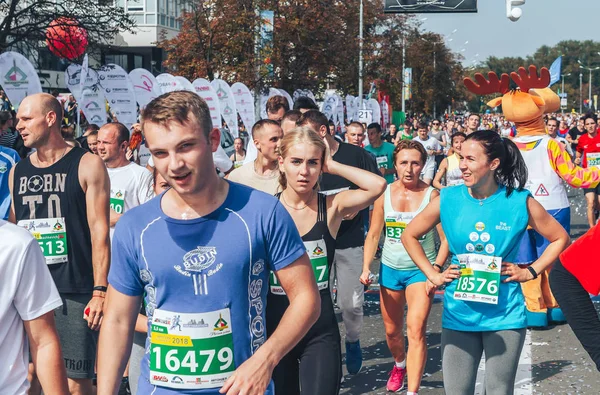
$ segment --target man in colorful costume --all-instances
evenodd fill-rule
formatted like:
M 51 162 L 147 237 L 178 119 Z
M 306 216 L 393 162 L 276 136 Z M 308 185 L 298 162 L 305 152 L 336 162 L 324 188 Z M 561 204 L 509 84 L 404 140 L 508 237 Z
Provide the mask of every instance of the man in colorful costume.
M 493 108 L 501 104 L 505 118 L 515 124 L 517 131 L 517 136 L 513 141 L 519 148 L 528 167 L 528 181 L 526 187 L 537 201 L 570 233 L 570 206 L 566 191 L 561 179 L 576 188 L 592 188 L 600 183 L 600 168 L 593 167 L 584 169 L 573 164 L 565 146 L 548 136 L 543 119 L 543 114 L 557 111 L 560 106 L 559 97 L 549 88 L 550 76 L 548 69 L 542 67 L 539 77 L 535 66 L 530 66 L 528 71 L 522 67 L 510 75 L 502 74 L 500 78 L 493 72 L 488 73 L 488 80 L 481 74 L 475 74 L 475 81 L 465 77 L 464 83 L 468 90 L 479 95 L 498 93 L 504 95 L 490 101 L 486 104 Z M 522 284 L 527 306 L 527 322 L 529 327 L 545 327 L 550 322 L 565 321 L 564 317 L 550 289 L 548 278 L 548 270 L 539 274 L 536 279 Z M 516 264 L 528 265 L 536 261 L 548 245 L 548 241 L 531 228 L 523 238 Z M 511 77 L 519 88 L 511 90 L 509 85 Z

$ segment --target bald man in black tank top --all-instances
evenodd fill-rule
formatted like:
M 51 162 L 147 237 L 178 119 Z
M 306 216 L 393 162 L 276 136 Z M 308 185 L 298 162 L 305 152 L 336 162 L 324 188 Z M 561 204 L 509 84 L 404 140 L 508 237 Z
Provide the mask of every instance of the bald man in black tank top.
M 110 260 L 109 237 L 109 180 L 105 166 L 100 158 L 80 148 L 71 148 L 63 139 L 60 132 L 60 121 L 62 117 L 62 108 L 57 100 L 48 94 L 37 94 L 26 97 L 19 107 L 17 128 L 28 148 L 35 148 L 36 152 L 13 168 L 9 177 L 13 205 L 9 219 L 28 230 L 37 238 L 54 281 L 63 300 L 63 306 L 54 312 L 64 358 L 71 394 L 93 394 L 92 381 L 96 356 L 96 341 L 102 315 Z M 34 386 L 29 394 L 38 393 Z

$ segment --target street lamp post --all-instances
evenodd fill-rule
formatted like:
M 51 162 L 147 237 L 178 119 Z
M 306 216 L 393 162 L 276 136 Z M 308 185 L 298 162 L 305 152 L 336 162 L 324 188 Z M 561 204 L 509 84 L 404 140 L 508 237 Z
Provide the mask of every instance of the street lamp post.
M 564 97 L 565 93 L 565 86 L 564 88 L 565 81 L 565 77 L 571 75 L 571 73 L 566 73 L 568 74 L 561 74 L 562 82 L 561 96 L 562 95 L 564 96 L 560 98 L 562 103 L 562 98 Z M 561 103 L 561 105 L 561 110 L 563 107 Z
M 564 88 L 565 81 L 565 77 L 569 76 L 572 74 L 570 73 L 566 74 L 561 74 L 562 80 L 562 86 L 561 93 L 564 94 L 565 86 Z
M 595 71 L 600 70 L 600 66 L 594 67 L 584 66 L 580 60 L 578 60 L 579 67 L 582 69 L 590 71 L 589 72 L 589 99 L 590 107 L 591 109 L 592 97 L 592 72 Z
M 402 53 L 402 89 L 401 96 L 402 94 L 402 113 L 406 114 L 405 113 L 405 103 L 406 99 L 405 92 L 405 74 L 406 64 L 405 59 L 406 53 L 405 48 L 406 50 L 406 43 L 405 32 L 403 32 Z
M 583 89 L 582 85 L 583 75 L 580 71 L 579 79 L 580 81 L 580 103 L 579 114 L 582 114 L 583 110 L 582 111 L 583 101 Z
M 360 14 L 359 35 L 359 83 L 358 89 L 359 101 L 359 109 L 362 109 L 363 103 L 363 0 L 360 0 L 360 11 L 359 9 Z

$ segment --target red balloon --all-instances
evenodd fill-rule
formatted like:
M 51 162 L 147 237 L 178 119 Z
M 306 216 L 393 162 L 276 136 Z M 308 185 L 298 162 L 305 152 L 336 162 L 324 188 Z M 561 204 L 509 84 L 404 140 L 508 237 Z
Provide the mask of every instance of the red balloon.
M 51 52 L 57 56 L 71 60 L 77 58 L 85 53 L 88 43 L 88 35 L 86 29 L 82 28 L 75 19 L 62 17 L 51 22 L 46 31 L 46 42 Z

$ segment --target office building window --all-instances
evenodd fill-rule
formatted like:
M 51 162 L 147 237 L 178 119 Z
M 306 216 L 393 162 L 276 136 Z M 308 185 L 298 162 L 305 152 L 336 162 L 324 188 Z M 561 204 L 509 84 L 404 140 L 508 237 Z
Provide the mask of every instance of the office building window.
M 125 54 L 113 54 L 109 55 L 105 55 L 105 61 L 108 65 L 108 63 L 113 63 L 120 66 L 127 71 L 129 70 L 128 66 L 128 62 L 127 55 Z
M 144 0 L 127 0 L 127 10 L 130 11 L 143 11 L 144 9 Z

